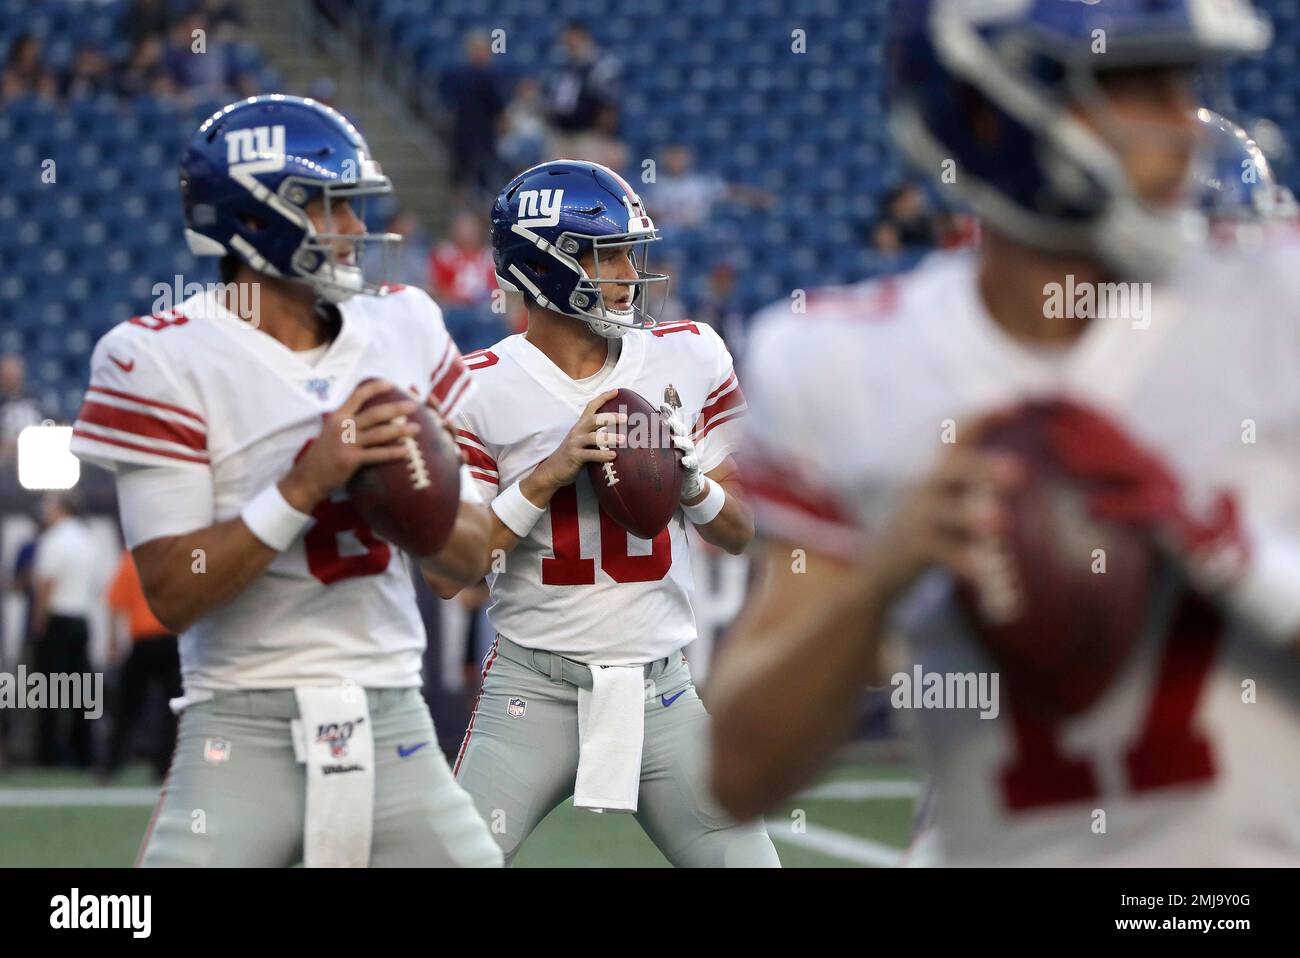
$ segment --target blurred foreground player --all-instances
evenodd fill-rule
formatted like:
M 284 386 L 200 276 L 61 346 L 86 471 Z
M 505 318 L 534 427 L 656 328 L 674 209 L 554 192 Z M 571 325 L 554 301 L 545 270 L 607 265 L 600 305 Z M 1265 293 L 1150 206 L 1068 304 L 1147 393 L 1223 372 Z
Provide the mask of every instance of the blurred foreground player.
M 362 280 L 357 247 L 384 237 L 365 233 L 353 199 L 391 190 L 357 130 L 335 111 L 311 101 L 275 95 L 237 102 L 213 115 L 194 133 L 181 164 L 181 189 L 191 249 L 222 257 L 223 284 L 158 315 L 133 319 L 108 332 L 93 352 L 91 385 L 74 431 L 73 452 L 116 470 L 122 523 L 150 604 L 163 625 L 178 633 L 185 694 L 176 754 L 140 856 L 145 866 L 500 865 L 501 856 L 469 799 L 451 778 L 420 691 L 424 632 L 406 558 L 369 529 L 342 489 L 359 466 L 404 458 L 401 441 L 419 428 L 399 418 L 417 409 L 415 401 L 359 407 L 388 385 L 361 380 L 381 376 L 446 416 L 462 401 L 470 381 L 434 303 L 419 289 L 375 288 Z M 487 520 L 483 506 L 462 502 L 447 546 L 421 564 L 427 576 L 461 585 L 483 574 Z
M 947 678 L 1005 672 L 1005 651 L 976 631 L 956 585 L 988 586 L 986 557 L 1010 536 L 1009 498 L 1026 481 L 1025 460 L 972 448 L 989 415 L 1035 397 L 1050 411 L 1050 450 L 1084 497 L 1080 529 L 1104 519 L 1157 546 L 1161 557 L 1135 645 L 1093 702 L 1078 712 L 1029 707 L 1035 685 L 1004 682 L 992 710 L 939 701 L 903 714 L 915 722 L 935 798 L 912 856 L 918 864 L 1197 865 L 1300 863 L 1300 408 L 1300 251 L 1293 245 L 1235 257 L 1197 243 L 1190 171 L 1203 131 L 1196 119 L 1195 69 L 1224 55 L 1264 50 L 1270 29 L 1246 4 L 1165 0 L 1091 5 L 1059 0 L 998 4 L 906 0 L 894 50 L 896 139 L 913 160 L 957 189 L 984 219 L 984 243 L 977 253 L 936 255 L 907 277 L 822 293 L 803 316 L 773 314 L 760 324 L 747 365 L 759 526 L 769 537 L 764 581 L 715 669 L 715 780 L 720 800 L 737 815 L 755 815 L 808 780 L 849 726 L 865 682 L 883 684 L 878 657 L 883 632 L 907 637 L 908 666 Z M 1130 305 L 1053 309 L 1052 289 L 1106 291 L 1105 283 L 1164 278 L 1163 285 L 1123 284 Z M 791 550 L 807 550 L 807 575 L 791 574 Z M 1096 538 L 1050 544 L 1088 556 Z M 1062 596 L 1061 621 L 1079 612 Z M 1065 626 L 1035 638 L 1058 643 Z
M 776 867 L 778 856 L 761 823 L 740 825 L 719 807 L 708 789 L 708 717 L 681 649 L 696 637 L 686 522 L 691 521 L 704 539 L 733 554 L 742 551 L 753 536 L 752 513 L 740 494 L 732 450 L 745 402 L 728 351 L 712 328 L 688 322 L 656 325 L 646 302 L 667 278 L 645 271 L 645 249 L 659 237 L 633 188 L 613 171 L 595 163 L 560 160 L 533 167 L 507 185 L 493 207 L 493 253 L 501 286 L 523 293 L 528 309 L 528 331 L 467 357 L 477 389 L 454 422 L 478 486 L 491 501 L 493 563 L 489 620 L 499 634 L 484 664 L 482 689 L 457 760 L 456 778 L 473 796 L 510 862 L 537 823 L 570 794 L 578 807 L 631 813 L 674 866 Z M 611 432 L 620 413 L 598 412 L 620 387 L 637 392 L 669 420 L 686 470 L 679 504 L 666 528 L 649 540 L 632 535 L 600 508 L 584 465 L 616 461 Z

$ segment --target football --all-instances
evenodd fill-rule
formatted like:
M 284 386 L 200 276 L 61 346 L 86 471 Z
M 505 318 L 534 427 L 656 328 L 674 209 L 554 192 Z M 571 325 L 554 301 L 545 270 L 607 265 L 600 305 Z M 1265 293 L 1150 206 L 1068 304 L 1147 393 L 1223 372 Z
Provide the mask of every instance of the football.
M 611 463 L 587 463 L 586 470 L 600 507 L 629 533 L 644 539 L 652 539 L 666 527 L 678 508 L 684 476 L 680 453 L 672 443 L 671 432 L 655 407 L 633 390 L 619 389 L 618 394 L 600 408 L 598 413 L 626 413 L 628 423 L 610 430 L 626 436 L 629 444 L 616 448 L 617 456 Z
M 1157 559 L 1151 543 L 1133 529 L 1095 520 L 1086 509 L 1085 488 L 1066 476 L 1056 462 L 1047 432 L 1049 408 L 1027 404 L 991 427 L 979 440 L 979 447 L 1016 455 L 1025 471 L 1024 480 L 1010 496 L 1010 531 L 982 546 L 978 586 L 960 585 L 957 593 L 976 634 L 998 664 L 1011 699 L 1048 717 L 1072 716 L 1090 707 L 1105 691 L 1127 659 L 1140 634 Z
M 408 455 L 400 460 L 365 466 L 356 472 L 347 485 L 349 496 L 364 519 L 377 535 L 415 556 L 428 556 L 438 552 L 450 536 L 459 507 L 460 456 L 450 438 L 427 407 L 421 405 L 412 416 L 422 427 L 418 434 L 403 440 Z M 362 410 L 378 404 L 412 399 L 409 395 L 395 388 L 370 399 L 362 406 Z

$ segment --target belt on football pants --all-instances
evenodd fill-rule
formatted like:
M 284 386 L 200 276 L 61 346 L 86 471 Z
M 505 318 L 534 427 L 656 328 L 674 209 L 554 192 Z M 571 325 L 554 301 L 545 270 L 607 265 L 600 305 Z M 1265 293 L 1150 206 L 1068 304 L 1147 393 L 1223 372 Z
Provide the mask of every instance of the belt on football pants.
M 255 690 L 214 690 L 210 696 L 197 696 L 190 703 L 211 702 L 211 711 L 216 714 L 291 720 L 300 718 L 299 704 L 294 689 L 259 689 Z M 369 712 L 373 715 L 395 710 L 411 704 L 413 692 L 418 699 L 421 691 L 415 687 L 365 688 Z
M 526 648 L 498 633 L 496 642 L 498 655 L 517 664 L 547 676 L 554 682 L 565 682 L 578 687 L 591 689 L 593 683 L 589 664 L 570 659 L 555 653 Z M 678 650 L 666 657 L 644 664 L 644 676 L 647 680 L 656 679 L 678 665 L 683 659 L 682 653 Z

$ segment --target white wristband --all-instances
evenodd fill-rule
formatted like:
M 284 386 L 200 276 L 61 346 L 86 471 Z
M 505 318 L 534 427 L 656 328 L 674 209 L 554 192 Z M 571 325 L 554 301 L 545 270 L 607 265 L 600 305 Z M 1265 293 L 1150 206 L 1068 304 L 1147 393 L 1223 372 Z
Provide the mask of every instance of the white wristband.
M 302 532 L 312 517 L 293 508 L 284 498 L 276 484 L 272 484 L 253 497 L 244 507 L 240 515 L 243 522 L 258 539 L 276 551 L 284 551 Z
M 715 519 L 725 506 L 726 496 L 725 490 L 720 484 L 706 478 L 705 481 L 709 490 L 703 499 L 693 505 L 683 505 L 682 509 L 687 518 L 696 526 L 706 525 Z
M 1228 607 L 1255 627 L 1269 643 L 1285 647 L 1294 644 L 1300 636 L 1300 549 L 1291 543 L 1273 536 L 1262 536 L 1255 539 L 1252 559 L 1242 579 L 1229 588 L 1225 597 Z
M 526 538 L 546 510 L 531 503 L 522 493 L 520 482 L 516 481 L 497 496 L 491 503 L 491 508 L 506 527 L 520 538 Z

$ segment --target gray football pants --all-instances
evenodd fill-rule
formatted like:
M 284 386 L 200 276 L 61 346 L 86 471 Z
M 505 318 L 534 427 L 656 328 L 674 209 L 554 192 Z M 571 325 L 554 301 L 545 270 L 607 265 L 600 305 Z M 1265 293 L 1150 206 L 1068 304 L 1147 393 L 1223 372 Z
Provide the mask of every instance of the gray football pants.
M 181 717 L 175 756 L 137 864 L 147 867 L 221 866 L 286 867 L 302 862 L 307 768 L 295 759 L 290 722 L 299 716 L 296 696 L 291 689 L 216 693 L 212 699 L 188 706 Z M 371 866 L 500 866 L 503 858 L 471 801 L 454 780 L 437 741 L 429 711 L 418 689 L 366 689 L 376 759 Z
M 485 661 L 483 686 L 457 760 L 455 778 L 473 798 L 510 865 L 523 842 L 541 820 L 574 792 L 579 748 L 577 700 L 579 684 L 591 688 L 590 668 L 550 653 L 528 650 L 499 635 Z M 671 864 L 681 867 L 780 867 L 775 848 L 761 823 L 737 824 L 715 802 L 708 784 L 709 716 L 697 694 L 684 656 L 679 652 L 645 666 L 648 685 L 645 707 L 644 744 L 636 820 Z

